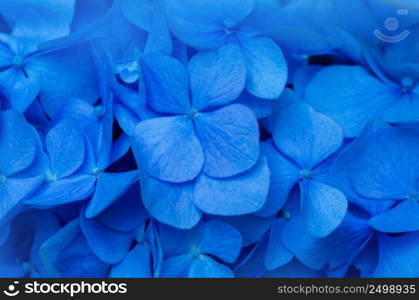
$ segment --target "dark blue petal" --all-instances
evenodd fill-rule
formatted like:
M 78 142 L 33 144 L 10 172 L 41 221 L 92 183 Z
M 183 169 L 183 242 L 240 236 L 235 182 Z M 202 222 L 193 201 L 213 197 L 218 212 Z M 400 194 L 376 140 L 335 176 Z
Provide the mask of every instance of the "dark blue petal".
M 282 241 L 282 232 L 287 222 L 284 218 L 277 218 L 273 224 L 272 223 L 271 230 L 269 236 L 269 241 L 266 254 L 265 261 L 265 265 L 266 269 L 271 271 L 288 263 L 292 260 L 293 254 L 287 250 Z
M 135 231 L 127 232 L 122 232 L 110 229 L 93 219 L 86 219 L 82 216 L 80 220 L 80 226 L 91 249 L 95 254 L 99 258 L 104 262 L 110 264 L 114 264 L 120 262 L 127 254 L 135 237 Z
M 116 201 L 119 197 L 125 193 L 128 189 L 138 178 L 138 173 L 136 170 L 131 172 L 111 173 L 105 172 L 99 176 L 96 185 L 96 189 L 94 194 L 87 207 L 86 212 L 86 217 L 91 218 L 96 216 L 102 212 Z

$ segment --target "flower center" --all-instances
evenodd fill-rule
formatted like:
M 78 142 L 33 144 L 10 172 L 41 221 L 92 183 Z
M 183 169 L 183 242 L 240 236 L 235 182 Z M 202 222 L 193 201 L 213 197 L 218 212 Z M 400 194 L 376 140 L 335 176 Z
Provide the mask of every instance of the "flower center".
M 17 67 L 21 67 L 23 65 L 24 61 L 24 57 L 20 56 L 21 55 L 17 55 L 13 57 L 12 62 L 13 66 Z
M 199 247 L 196 246 L 192 246 L 190 250 L 191 255 L 195 258 L 199 258 L 201 254 L 200 255 L 200 251 Z
M 300 172 L 301 178 L 303 179 L 307 179 L 311 177 L 312 173 L 313 172 L 309 169 L 302 169 Z
M 227 18 L 223 21 L 224 25 L 224 32 L 228 35 L 229 35 L 233 34 L 236 30 L 233 28 L 235 27 L 234 20 L 230 18 Z
M 194 108 L 190 108 L 188 112 L 186 114 L 187 117 L 192 120 L 199 114 L 198 110 Z
M 290 212 L 285 210 L 282 210 L 281 213 L 281 217 L 286 220 L 290 220 L 292 216 Z
M 409 76 L 406 76 L 401 79 L 401 85 L 403 89 L 404 92 L 410 91 L 414 88 L 415 84 L 414 80 Z
M 57 177 L 55 175 L 51 174 L 47 174 L 46 176 L 46 180 L 50 183 L 56 181 L 57 179 Z
M 103 105 L 96 105 L 94 109 L 97 116 L 102 116 L 104 114 L 105 110 Z

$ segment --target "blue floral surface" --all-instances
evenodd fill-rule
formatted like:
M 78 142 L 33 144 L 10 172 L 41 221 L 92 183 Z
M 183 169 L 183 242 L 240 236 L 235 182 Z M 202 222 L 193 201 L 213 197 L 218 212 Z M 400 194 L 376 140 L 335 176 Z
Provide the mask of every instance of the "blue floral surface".
M 419 5 L 417 1 L 385 0 L 100 0 L 0 0 L 0 277 L 419 277 Z

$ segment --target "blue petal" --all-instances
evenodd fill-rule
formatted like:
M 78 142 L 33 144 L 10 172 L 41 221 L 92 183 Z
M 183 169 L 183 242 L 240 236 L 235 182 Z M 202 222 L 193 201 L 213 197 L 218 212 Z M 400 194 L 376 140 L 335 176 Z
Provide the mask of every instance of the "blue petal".
M 231 269 L 226 266 L 219 263 L 210 257 L 205 255 L 203 255 L 198 258 L 194 260 L 190 268 L 188 275 L 189 278 L 233 278 L 234 275 Z
M 236 175 L 250 169 L 257 162 L 259 155 L 259 134 L 257 121 L 251 110 L 244 106 L 239 104 L 233 104 L 210 113 L 201 113 L 196 116 L 194 122 L 197 134 L 205 153 L 205 161 L 203 171 L 207 175 L 218 178 L 228 177 Z
M 325 114 L 334 119 L 342 128 L 346 137 L 352 137 L 357 136 L 368 121 L 379 117 L 394 99 L 394 95 L 399 93 L 397 87 L 385 85 L 380 81 L 369 74 L 368 71 L 358 66 L 332 66 L 319 71 L 307 88 L 305 100 L 321 113 Z
M 274 129 L 273 138 L 276 145 L 283 153 L 298 163 L 301 168 L 311 170 L 328 157 L 339 149 L 343 141 L 343 137 L 342 130 L 333 120 L 326 116 L 316 112 L 306 104 L 300 103 L 291 106 L 282 111 L 274 125 Z
M 234 30 L 245 17 L 250 14 L 253 8 L 253 0 L 245 0 L 238 2 L 234 0 L 220 0 L 215 2 L 210 0 L 202 0 L 198 2 L 191 0 L 176 0 L 167 2 L 167 14 L 170 26 L 174 33 L 180 40 L 193 47 L 201 49 L 212 49 L 217 48 L 225 44 L 229 37 L 225 31 Z
M 189 94 L 189 79 L 186 67 L 174 58 L 160 55 L 148 55 L 142 60 L 142 64 L 149 100 L 148 104 L 155 110 L 161 113 L 178 114 L 186 113 L 190 107 Z
M 282 232 L 287 222 L 284 218 L 277 218 L 273 224 L 272 223 L 271 230 L 269 236 L 269 241 L 268 245 L 265 259 L 265 263 L 266 269 L 271 271 L 288 263 L 292 260 L 293 256 L 287 249 L 284 245 L 282 241 Z
M 47 132 L 45 139 L 46 149 L 49 155 L 51 162 L 51 167 L 52 175 L 59 179 L 63 178 L 72 174 L 80 167 L 84 159 L 84 153 L 85 151 L 83 135 L 69 122 L 64 121 L 57 124 Z
M 135 231 L 127 232 L 121 232 L 110 229 L 93 219 L 86 219 L 82 216 L 80 220 L 80 226 L 92 251 L 105 263 L 112 264 L 119 262 L 126 256 L 135 238 Z
M 130 231 L 137 229 L 140 225 L 144 224 L 148 216 L 148 215 L 144 208 L 141 200 L 139 196 L 140 194 L 140 188 L 139 184 L 135 184 L 130 187 L 128 191 L 104 211 L 95 218 L 99 222 L 112 229 L 125 232 Z
M 74 8 L 76 0 L 55 1 L 47 0 L 26 0 L 18 2 L 11 0 L 1 1 L 0 8 L 1 13 L 7 21 L 14 25 L 13 30 L 13 35 L 23 37 L 34 39 L 41 41 L 61 37 L 68 34 L 70 31 L 70 24 L 73 17 Z
M 315 270 L 308 268 L 298 261 L 298 260 L 294 259 L 291 262 L 274 270 L 266 272 L 263 275 L 264 278 L 324 278 L 325 276 L 324 271 Z
M 233 177 L 222 179 L 216 179 L 202 174 L 197 180 L 194 192 L 194 202 L 198 208 L 207 213 L 211 214 L 227 216 L 239 215 L 256 212 L 262 207 L 266 200 L 269 186 L 269 170 L 265 159 L 261 158 L 254 168 L 244 173 Z
M 171 257 L 163 260 L 161 271 L 161 277 L 176 278 L 183 277 L 187 277 L 188 275 L 189 270 L 193 260 L 192 261 L 192 256 L 188 254 L 184 254 L 186 255 L 180 255 Z
M 61 251 L 58 256 L 56 262 L 56 267 L 60 273 L 60 277 L 68 278 L 81 277 L 85 278 L 92 277 L 106 277 L 109 271 L 109 265 L 101 261 L 92 251 L 82 233 L 80 231 L 76 236 L 69 241 Z
M 128 254 L 121 262 L 113 266 L 109 277 L 120 278 L 148 278 L 152 277 L 151 264 L 150 258 L 151 256 L 151 250 L 148 244 L 137 244 Z
M 191 82 L 192 105 L 195 109 L 200 110 L 210 107 L 226 105 L 236 99 L 244 89 L 246 74 L 246 68 L 239 48 L 234 45 L 228 45 L 221 48 L 216 52 L 200 52 L 191 59 L 188 65 Z
M 0 188 L 0 221 L 23 199 L 28 196 L 38 188 L 42 183 L 45 177 L 41 176 L 34 176 L 36 177 L 24 178 L 8 178 L 5 180 Z
M 25 69 L 30 77 L 36 77 L 41 76 L 42 80 L 41 90 L 39 96 L 44 109 L 49 116 L 52 116 L 64 102 L 75 101 L 71 98 L 79 98 L 91 103 L 95 102 L 99 97 L 99 90 L 96 70 L 93 64 L 88 45 L 78 45 L 62 50 L 33 56 L 29 58 L 25 65 Z
M 303 220 L 308 231 L 315 236 L 320 237 L 325 237 L 335 230 L 341 223 L 344 218 L 347 211 L 347 200 L 345 196 L 341 191 L 330 186 L 314 180 L 304 180 L 300 185 L 302 201 L 301 208 L 301 212 Z
M 78 175 L 70 177 L 55 181 L 47 184 L 38 191 L 32 196 L 25 200 L 24 201 L 25 204 L 28 204 L 40 206 L 53 206 L 83 200 L 89 196 L 93 191 L 94 185 L 96 181 L 96 177 L 89 175 Z
M 156 1 L 153 6 L 152 17 L 148 36 L 144 51 L 144 53 L 158 53 L 167 55 L 171 55 L 173 46 L 165 14 L 164 7 L 161 1 Z
M 300 171 L 295 164 L 284 156 L 276 149 L 271 140 L 261 143 L 262 154 L 265 155 L 267 159 L 270 171 L 270 183 L 271 181 L 268 198 L 262 209 L 257 214 L 260 216 L 271 216 L 277 213 L 281 209 L 288 197 L 290 192 L 300 178 Z
M 419 178 L 419 163 L 417 159 L 419 152 L 419 135 L 413 131 L 396 128 L 384 128 L 364 142 L 362 146 L 353 158 L 349 170 L 350 180 L 354 188 L 358 193 L 367 198 L 374 199 L 401 200 L 406 198 L 415 191 L 417 179 Z
M 14 110 L 7 110 L 9 111 L 2 112 L 0 116 L 0 168 L 1 172 L 4 176 L 8 176 L 23 170 L 29 166 L 34 161 L 36 153 L 37 135 L 36 131 L 27 123 L 22 114 L 21 114 Z
M 222 222 L 218 221 L 209 221 L 204 224 L 202 241 L 199 247 L 201 252 L 209 255 L 213 255 L 219 258 L 228 263 L 233 263 L 237 258 L 241 250 L 242 240 L 240 233 L 232 226 Z
M 395 207 L 389 210 L 370 219 L 369 224 L 375 229 L 382 232 L 397 233 L 413 231 L 419 230 L 419 205 L 416 200 L 409 199 L 402 202 Z
M 248 92 L 260 98 L 275 99 L 279 97 L 283 90 L 287 81 L 288 68 L 284 57 L 281 50 L 278 45 L 268 38 L 258 37 L 245 37 L 240 42 L 242 50 L 247 67 L 247 79 L 246 88 Z
M 111 173 L 106 172 L 100 175 L 97 181 L 96 185 L 96 189 L 94 194 L 87 207 L 86 212 L 86 217 L 91 218 L 96 216 L 102 212 L 107 208 L 122 195 L 126 192 L 131 185 L 138 179 L 138 173 L 136 170 L 131 172 Z
M 13 107 L 20 112 L 24 112 L 36 98 L 40 90 L 41 86 L 41 81 L 39 77 L 29 77 L 15 83 L 12 94 L 10 96 L 11 102 Z
M 242 215 L 244 216 L 226 217 L 220 218 L 221 220 L 230 224 L 236 228 L 240 233 L 242 237 L 242 242 L 244 248 L 259 241 L 262 237 L 269 229 L 274 219 L 273 217 L 267 218 L 263 218 L 253 215 Z
M 39 251 L 39 254 L 47 275 L 51 277 L 59 277 L 60 274 L 56 267 L 57 258 L 62 250 L 80 231 L 78 218 L 67 224 L 53 235 L 48 240 L 44 242 Z
M 159 179 L 174 182 L 183 182 L 194 179 L 199 173 L 204 163 L 204 154 L 201 146 L 194 132 L 193 123 L 187 118 L 183 116 L 165 117 L 152 119 L 140 122 L 136 127 L 133 139 L 133 149 L 139 166 L 147 173 Z
M 395 102 L 385 111 L 383 115 L 383 119 L 388 122 L 401 122 L 412 121 L 416 120 L 419 113 L 419 94 L 416 92 L 410 92 L 408 93 L 404 93 L 400 96 L 395 98 Z
M 415 233 L 407 233 L 398 237 L 391 237 L 383 234 L 379 236 L 379 259 L 377 267 L 374 273 L 374 277 L 390 277 L 394 278 L 396 277 L 405 278 L 409 277 L 416 278 L 419 276 L 419 262 L 417 259 L 417 254 L 419 250 L 419 235 L 416 231 Z
M 177 229 L 167 225 L 159 224 L 159 236 L 164 256 L 167 257 L 175 256 L 183 254 L 192 254 L 192 250 L 198 250 L 202 240 L 203 236 L 203 230 L 204 226 L 202 221 L 195 226 L 188 230 L 183 230 Z
M 369 240 L 373 234 L 373 230 L 368 226 L 367 221 L 355 216 L 348 214 L 340 227 L 329 236 L 325 238 L 318 238 L 313 236 L 305 229 L 301 217 L 292 218 L 283 231 L 283 243 L 297 258 L 307 266 L 316 270 L 320 269 L 328 263 L 330 267 L 335 268 L 353 261 Z
M 195 206 L 193 202 L 193 185 L 190 183 L 178 184 L 160 181 L 149 176 L 144 173 L 141 177 L 142 196 L 145 207 L 150 214 L 159 221 L 178 228 L 189 229 L 198 223 L 201 218 L 201 213 Z

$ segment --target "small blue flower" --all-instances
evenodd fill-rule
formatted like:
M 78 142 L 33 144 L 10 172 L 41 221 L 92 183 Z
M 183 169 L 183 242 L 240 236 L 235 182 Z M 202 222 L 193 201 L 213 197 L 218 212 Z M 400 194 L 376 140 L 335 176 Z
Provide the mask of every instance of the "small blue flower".
M 161 274 L 162 277 L 234 277 L 232 270 L 226 265 L 217 261 L 218 259 L 226 263 L 233 263 L 237 258 L 241 249 L 241 237 L 239 232 L 233 227 L 225 223 L 218 221 L 208 221 L 199 223 L 196 227 L 188 231 L 175 229 L 167 226 L 161 226 L 159 229 L 164 258 L 162 265 Z
M 271 39 L 261 36 L 259 32 L 247 26 L 244 21 L 253 11 L 255 4 L 253 0 L 236 1 L 228 0 L 220 0 L 216 2 L 209 0 L 196 1 L 190 0 L 177 0 L 175 1 L 165 1 L 167 6 L 167 16 L 170 27 L 176 36 L 182 41 L 191 46 L 201 50 L 217 49 L 227 44 L 233 44 L 238 46 L 242 55 L 240 59 L 246 67 L 247 73 L 246 89 L 250 93 L 260 98 L 275 99 L 279 97 L 285 85 L 287 77 L 287 65 L 280 48 Z
M 343 135 L 339 126 L 330 118 L 315 111 L 305 103 L 297 103 L 286 108 L 281 112 L 274 124 L 273 133 L 273 141 L 268 141 L 263 144 L 263 152 L 267 157 L 271 172 L 271 181 L 270 194 L 264 207 L 258 214 L 267 216 L 275 214 L 283 206 L 292 188 L 298 183 L 301 193 L 301 212 L 305 225 L 311 234 L 322 237 L 329 235 L 340 223 L 346 214 L 347 202 L 345 195 L 340 191 L 322 182 L 322 176 L 328 171 L 328 159 L 341 147 L 343 140 Z

